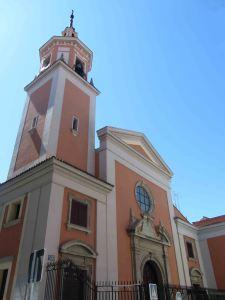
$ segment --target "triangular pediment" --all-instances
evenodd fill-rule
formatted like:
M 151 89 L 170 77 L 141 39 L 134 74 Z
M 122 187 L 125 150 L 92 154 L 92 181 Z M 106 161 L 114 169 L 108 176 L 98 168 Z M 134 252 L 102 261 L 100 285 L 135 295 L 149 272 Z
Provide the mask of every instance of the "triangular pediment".
M 127 130 L 111 127 L 107 127 L 107 131 L 122 142 L 128 146 L 130 150 L 132 150 L 137 154 L 153 163 L 156 166 L 165 172 L 170 176 L 174 175 L 173 174 L 169 167 L 167 165 L 153 146 L 148 139 L 143 133 Z

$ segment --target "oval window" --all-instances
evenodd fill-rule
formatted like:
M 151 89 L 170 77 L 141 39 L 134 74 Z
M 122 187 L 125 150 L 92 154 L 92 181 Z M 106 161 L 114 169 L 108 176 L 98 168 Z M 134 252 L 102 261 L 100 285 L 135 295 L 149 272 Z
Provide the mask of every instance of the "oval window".
M 149 194 L 143 186 L 137 184 L 135 192 L 137 201 L 138 202 L 140 207 L 143 212 L 150 212 L 152 208 L 152 201 L 149 195 Z

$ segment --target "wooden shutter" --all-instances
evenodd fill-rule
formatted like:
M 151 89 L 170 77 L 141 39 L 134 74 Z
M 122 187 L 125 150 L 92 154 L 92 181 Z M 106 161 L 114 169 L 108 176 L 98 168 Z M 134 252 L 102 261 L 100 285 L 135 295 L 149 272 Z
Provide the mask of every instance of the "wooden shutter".
M 73 199 L 71 204 L 71 208 L 70 223 L 76 225 L 84 227 L 87 227 L 87 204 L 85 203 L 83 203 Z

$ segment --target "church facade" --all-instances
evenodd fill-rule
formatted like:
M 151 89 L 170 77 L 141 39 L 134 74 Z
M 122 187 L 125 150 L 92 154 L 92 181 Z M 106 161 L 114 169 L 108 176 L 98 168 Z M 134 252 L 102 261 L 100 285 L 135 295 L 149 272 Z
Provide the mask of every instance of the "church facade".
M 171 192 L 171 181 L 173 173 L 145 135 L 141 133 L 108 126 L 98 130 L 99 148 L 95 149 L 95 113 L 96 101 L 99 91 L 88 78 L 92 65 L 93 52 L 79 39 L 73 25 L 73 15 L 71 15 L 70 26 L 66 27 L 61 36 L 53 36 L 40 49 L 40 73 L 25 88 L 27 96 L 11 162 L 7 180 L 0 185 L 0 299 L 28 299 L 31 292 L 28 284 L 30 255 L 35 251 L 44 249 L 42 280 L 32 287 L 33 299 L 43 299 L 46 281 L 45 267 L 49 261 L 56 261 L 69 258 L 95 281 L 143 281 L 155 283 L 159 285 L 195 286 L 219 289 L 225 289 L 225 263 L 224 259 L 225 243 L 225 216 L 206 218 L 191 224 L 172 203 Z

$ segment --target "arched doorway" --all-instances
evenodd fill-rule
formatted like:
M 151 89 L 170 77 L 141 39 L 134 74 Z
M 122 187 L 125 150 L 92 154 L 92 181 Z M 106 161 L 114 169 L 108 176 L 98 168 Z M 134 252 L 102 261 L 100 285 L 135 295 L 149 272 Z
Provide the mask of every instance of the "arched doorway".
M 163 297 L 164 293 L 163 288 L 163 280 L 161 272 L 158 266 L 154 261 L 150 260 L 146 262 L 143 269 L 143 281 L 146 285 L 146 293 L 149 294 L 148 288 L 148 284 L 151 283 L 155 284 L 157 285 L 158 295 L 159 299 L 164 299 Z

